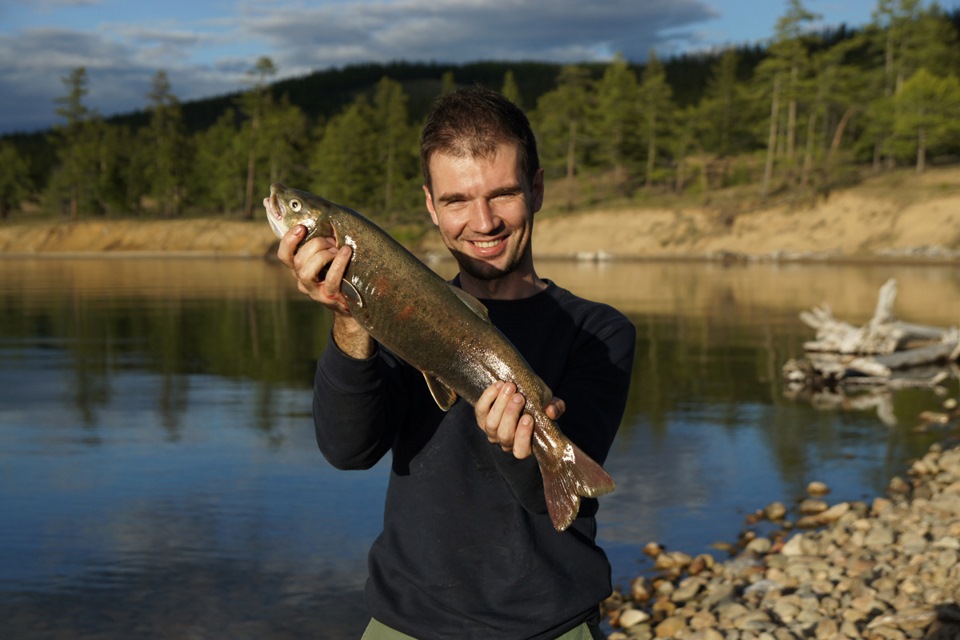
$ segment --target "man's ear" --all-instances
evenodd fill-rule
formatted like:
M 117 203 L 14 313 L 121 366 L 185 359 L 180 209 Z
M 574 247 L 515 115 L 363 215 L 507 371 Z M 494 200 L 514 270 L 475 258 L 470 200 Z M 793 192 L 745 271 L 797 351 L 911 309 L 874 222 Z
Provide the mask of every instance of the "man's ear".
M 535 175 L 531 186 L 532 194 L 531 211 L 534 213 L 538 212 L 541 208 L 543 203 L 545 190 L 544 183 L 544 170 L 541 166 L 537 171 Z
M 432 195 L 428 186 L 423 184 L 423 188 L 425 196 L 425 203 L 426 207 L 430 214 L 433 222 L 436 226 L 439 226 L 439 222 L 433 200 Z

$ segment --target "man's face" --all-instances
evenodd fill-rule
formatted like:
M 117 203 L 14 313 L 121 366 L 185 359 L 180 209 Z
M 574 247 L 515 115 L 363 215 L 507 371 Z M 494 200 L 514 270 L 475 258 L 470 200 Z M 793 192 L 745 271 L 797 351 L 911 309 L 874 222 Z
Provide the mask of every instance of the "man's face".
M 541 208 L 543 197 L 543 177 L 540 169 L 531 186 L 520 170 L 516 145 L 501 143 L 493 154 L 477 158 L 435 153 L 429 158 L 432 189 L 424 186 L 426 205 L 446 245 L 466 273 L 479 280 L 494 280 L 516 272 L 525 275 L 533 269 L 530 247 L 534 213 Z

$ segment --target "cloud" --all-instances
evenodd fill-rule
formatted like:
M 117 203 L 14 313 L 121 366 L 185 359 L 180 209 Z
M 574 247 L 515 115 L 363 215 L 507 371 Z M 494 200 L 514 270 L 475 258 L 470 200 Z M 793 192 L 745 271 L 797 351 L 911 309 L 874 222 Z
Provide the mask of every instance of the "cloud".
M 88 105 L 106 116 L 143 108 L 153 75 L 160 70 L 168 72 L 176 96 L 188 101 L 244 88 L 247 72 L 261 55 L 271 56 L 281 77 L 307 74 L 315 70 L 364 62 L 421 61 L 459 63 L 483 60 L 530 60 L 559 62 L 604 61 L 619 53 L 632 60 L 644 60 L 651 47 L 660 51 L 697 48 L 701 43 L 691 27 L 717 17 L 704 0 L 610 0 L 600 3 L 565 0 L 542 3 L 531 0 L 371 0 L 313 5 L 280 1 L 251 0 L 241 4 L 235 14 L 215 18 L 142 23 L 102 23 L 90 32 L 66 28 L 31 28 L 0 34 L 0 125 L 0 132 L 45 128 L 54 123 L 53 99 L 65 92 L 61 79 L 76 67 L 86 66 L 89 79 Z
M 687 45 L 698 46 L 695 35 L 673 31 L 715 18 L 716 13 L 700 0 L 612 0 L 602 3 L 584 3 L 580 0 L 559 0 L 549 3 L 537 3 L 526 0 L 402 0 L 395 2 L 371 2 L 330 5 L 308 9 L 271 9 L 260 14 L 254 9 L 238 21 L 238 29 L 267 43 L 280 67 L 315 67 L 346 64 L 355 61 L 426 60 L 457 63 L 478 60 L 507 60 L 516 59 L 565 62 L 609 59 L 618 51 L 629 59 L 644 60 L 651 48 L 671 47 L 671 41 L 677 38 L 693 40 Z
M 229 75 L 207 65 L 191 63 L 183 49 L 197 40 L 196 35 L 180 32 L 154 33 L 127 31 L 127 39 L 108 38 L 100 34 L 50 28 L 26 30 L 12 35 L 0 35 L 0 59 L 7 61 L 0 69 L 0 132 L 25 131 L 48 127 L 56 123 L 54 99 L 67 93 L 63 80 L 74 68 L 85 67 L 88 77 L 86 102 L 89 107 L 105 116 L 142 109 L 155 74 L 162 69 L 168 72 L 176 95 L 189 99 L 219 94 L 236 89 L 243 74 Z

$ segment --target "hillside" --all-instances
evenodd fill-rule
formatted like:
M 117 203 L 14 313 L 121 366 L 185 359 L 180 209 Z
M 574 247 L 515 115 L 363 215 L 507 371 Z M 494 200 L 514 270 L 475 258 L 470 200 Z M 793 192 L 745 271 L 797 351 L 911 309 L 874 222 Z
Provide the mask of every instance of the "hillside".
M 846 259 L 911 258 L 960 260 L 960 168 L 941 168 L 918 176 L 908 170 L 872 178 L 850 189 L 839 190 L 813 204 L 773 206 L 733 215 L 705 206 L 605 209 L 542 216 L 537 225 L 534 248 L 540 257 L 571 258 L 610 257 L 615 259 L 770 257 L 782 259 Z M 264 221 L 243 222 L 212 218 L 180 220 L 95 220 L 75 222 L 10 222 L 0 225 L 0 256 L 162 254 L 173 256 L 207 255 L 260 257 L 269 253 L 276 240 Z M 435 234 L 429 233 L 416 250 L 446 256 Z

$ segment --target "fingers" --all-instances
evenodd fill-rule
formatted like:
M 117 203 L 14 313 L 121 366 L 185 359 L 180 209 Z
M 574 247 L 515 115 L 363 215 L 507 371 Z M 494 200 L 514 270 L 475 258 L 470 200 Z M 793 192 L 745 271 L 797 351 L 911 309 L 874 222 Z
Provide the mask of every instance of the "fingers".
M 334 257 L 328 268 L 325 276 L 321 284 L 321 287 L 324 295 L 331 299 L 341 297 L 340 290 L 341 283 L 352 254 L 352 247 L 345 245 L 338 250 L 332 246 L 327 252 L 333 253 Z
M 562 399 L 556 398 L 552 398 L 546 407 L 545 412 L 550 419 L 555 421 L 561 417 L 565 411 L 566 408 L 565 403 Z
M 298 246 L 306 232 L 306 228 L 302 225 L 295 225 L 284 234 L 280 241 L 277 253 L 277 257 L 279 261 L 290 269 L 294 269 L 293 260 Z
M 532 437 L 534 426 L 534 420 L 528 415 L 524 414 L 521 418 L 517 426 L 512 449 L 514 456 L 518 459 L 524 459 L 528 457 L 532 454 Z
M 314 238 L 300 246 L 299 244 L 306 233 L 306 228 L 301 225 L 297 225 L 288 231 L 281 239 L 277 252 L 278 260 L 290 269 L 297 282 L 298 289 L 312 298 L 339 313 L 348 314 L 349 310 L 345 298 L 340 292 L 341 283 L 352 255 L 352 249 L 348 246 L 337 248 L 334 238 Z
M 517 458 L 529 457 L 531 451 L 530 441 L 533 428 L 533 419 L 528 415 L 523 414 L 525 400 L 522 394 L 517 393 L 516 384 L 497 381 L 484 391 L 475 406 L 475 412 L 478 423 L 490 442 L 499 445 L 503 451 L 512 451 Z

